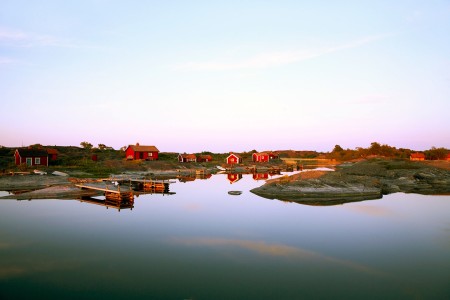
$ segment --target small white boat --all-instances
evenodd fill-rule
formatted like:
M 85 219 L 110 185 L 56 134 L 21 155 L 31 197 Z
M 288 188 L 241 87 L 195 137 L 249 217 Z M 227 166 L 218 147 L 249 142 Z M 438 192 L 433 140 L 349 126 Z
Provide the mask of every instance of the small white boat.
M 54 171 L 52 174 L 52 175 L 61 176 L 70 176 L 66 173 L 58 171 Z
M 233 195 L 241 195 L 242 193 L 242 191 L 228 191 L 228 194 Z
M 35 169 L 34 172 L 35 174 L 40 175 L 45 175 L 48 173 L 46 172 Z
M 226 171 L 226 169 L 220 166 L 216 166 L 216 168 L 222 171 Z

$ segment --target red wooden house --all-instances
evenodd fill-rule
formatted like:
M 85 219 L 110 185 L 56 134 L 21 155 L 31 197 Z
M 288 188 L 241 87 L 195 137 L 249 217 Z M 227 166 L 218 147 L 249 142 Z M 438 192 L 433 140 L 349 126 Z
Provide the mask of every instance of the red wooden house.
M 229 173 L 227 174 L 227 178 L 230 182 L 230 184 L 232 184 L 240 180 L 241 178 L 242 180 L 242 174 L 238 173 Z
M 410 158 L 410 160 L 414 160 L 421 161 L 425 160 L 425 155 L 426 154 L 417 152 L 415 153 L 411 153 Z
M 197 162 L 211 162 L 212 160 L 212 156 L 210 155 L 200 155 L 198 156 L 197 157 Z
M 449 155 L 448 153 L 445 160 L 450 161 L 450 152 Z
M 159 150 L 154 146 L 142 146 L 138 143 L 135 145 L 129 145 L 125 151 L 127 161 L 128 160 L 136 160 L 140 159 L 151 160 L 158 160 L 158 158 Z
M 46 150 L 40 149 L 31 149 L 25 148 L 27 149 L 16 149 L 14 154 L 15 160 L 15 164 L 18 165 L 25 164 L 28 166 L 48 166 L 48 154 Z
M 264 152 L 260 152 L 262 153 L 254 153 L 252 154 L 252 158 L 253 162 L 268 162 L 269 160 L 269 154 Z
M 238 155 L 233 153 L 229 153 L 231 154 L 226 158 L 226 163 L 229 164 L 237 164 L 242 163 L 242 157 L 241 157 Z
M 178 157 L 178 161 L 181 162 L 196 162 L 197 160 L 197 158 L 195 154 L 189 154 L 183 153 L 185 154 L 179 154 Z

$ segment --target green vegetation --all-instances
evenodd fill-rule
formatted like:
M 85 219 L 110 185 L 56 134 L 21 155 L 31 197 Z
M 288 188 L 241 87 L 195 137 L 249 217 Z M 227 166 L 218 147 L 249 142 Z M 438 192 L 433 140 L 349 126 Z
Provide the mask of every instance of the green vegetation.
M 48 171 L 57 170 L 75 173 L 80 177 L 99 177 L 106 176 L 112 173 L 118 173 L 128 171 L 145 171 L 149 169 L 162 170 L 170 170 L 188 168 L 212 167 L 224 164 L 229 153 L 213 153 L 209 151 L 202 151 L 196 155 L 211 155 L 214 160 L 210 162 L 192 163 L 178 163 L 178 153 L 172 152 L 160 152 L 158 161 L 125 161 L 125 146 L 118 151 L 102 143 L 95 147 L 89 142 L 80 142 L 81 147 L 71 146 L 44 146 L 37 144 L 29 146 L 35 148 L 54 149 L 58 150 L 58 159 L 49 162 L 49 167 L 41 168 Z M 379 157 L 399 160 L 398 163 L 391 164 L 387 167 L 389 170 L 415 168 L 413 164 L 405 164 L 404 160 L 409 159 L 410 155 L 416 151 L 408 149 L 398 148 L 374 142 L 367 148 L 345 149 L 339 145 L 335 145 L 332 151 L 328 153 L 323 153 L 312 151 L 278 150 L 279 158 L 326 158 L 335 159 L 340 162 L 354 160 L 375 158 Z M 0 170 L 4 172 L 9 171 L 30 171 L 36 167 L 28 168 L 26 166 L 15 166 L 14 159 L 15 148 L 0 147 Z M 443 148 L 434 147 L 423 152 L 428 160 L 445 159 L 450 150 Z M 244 164 L 253 164 L 252 155 L 256 150 L 238 153 L 243 159 Z M 283 164 L 279 159 L 264 164 L 269 166 Z

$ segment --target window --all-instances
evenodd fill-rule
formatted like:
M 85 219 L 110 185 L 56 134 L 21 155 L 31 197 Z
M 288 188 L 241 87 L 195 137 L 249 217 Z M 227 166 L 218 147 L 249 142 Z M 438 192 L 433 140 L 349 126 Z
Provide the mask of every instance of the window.
M 41 163 L 41 158 L 37 157 L 35 159 L 35 165 L 40 165 Z
M 152 156 L 152 152 L 148 152 L 148 156 Z

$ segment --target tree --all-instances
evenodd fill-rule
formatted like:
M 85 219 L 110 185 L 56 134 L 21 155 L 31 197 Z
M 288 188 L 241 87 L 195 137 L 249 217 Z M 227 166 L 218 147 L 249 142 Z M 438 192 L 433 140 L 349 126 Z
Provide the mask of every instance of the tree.
M 369 150 L 370 154 L 375 155 L 380 155 L 381 153 L 381 146 L 380 144 L 376 142 L 372 142 L 370 147 Z
M 339 145 L 335 145 L 334 149 L 331 151 L 335 153 L 336 152 L 341 152 L 345 150 Z
M 85 149 L 88 149 L 89 150 L 93 148 L 93 145 L 91 143 L 84 141 L 79 144 Z

